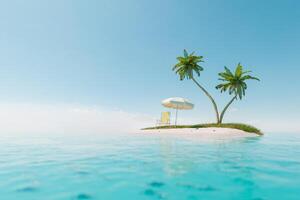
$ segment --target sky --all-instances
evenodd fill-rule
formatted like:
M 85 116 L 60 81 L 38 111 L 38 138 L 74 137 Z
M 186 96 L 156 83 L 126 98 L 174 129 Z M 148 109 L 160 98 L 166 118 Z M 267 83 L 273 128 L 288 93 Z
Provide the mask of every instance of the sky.
M 221 110 L 231 97 L 216 90 L 215 86 L 219 83 L 217 74 L 226 66 L 233 70 L 239 61 L 256 76 L 260 78 L 260 82 L 249 82 L 246 97 L 242 100 L 234 103 L 224 118 L 225 122 L 243 122 L 253 124 L 268 132 L 300 132 L 300 83 L 299 79 L 300 65 L 299 53 L 300 49 L 300 2 L 296 0 L 273 1 L 247 0 L 243 1 L 237 0 L 192 0 L 188 1 L 172 0 L 125 0 L 91 0 L 87 1 L 73 0 L 26 0 L 0 1 L 0 118 L 2 122 L 0 129 L 2 133 L 13 131 L 52 131 L 73 132 L 80 123 L 84 127 L 93 127 L 100 132 L 99 125 L 112 124 L 106 127 L 106 131 L 113 127 L 117 120 L 138 127 L 148 124 L 154 124 L 164 109 L 160 103 L 162 99 L 175 96 L 185 97 L 195 104 L 195 110 L 179 112 L 179 123 L 203 123 L 215 120 L 213 109 L 207 97 L 189 80 L 181 81 L 172 70 L 177 56 L 182 55 L 184 49 L 205 57 L 204 70 L 198 79 L 216 99 Z M 73 110 L 92 113 L 80 115 L 86 120 L 74 119 Z M 37 129 L 35 124 L 47 124 Z M 92 132 L 93 128 L 82 129 Z M 58 127 L 54 131 L 50 127 Z

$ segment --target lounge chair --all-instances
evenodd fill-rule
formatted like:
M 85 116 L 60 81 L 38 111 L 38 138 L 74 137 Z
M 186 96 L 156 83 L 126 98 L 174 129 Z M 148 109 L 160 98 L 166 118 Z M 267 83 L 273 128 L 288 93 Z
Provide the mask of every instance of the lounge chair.
M 156 126 L 165 126 L 170 125 L 170 112 L 162 112 L 161 115 L 161 119 L 159 120 L 157 120 Z

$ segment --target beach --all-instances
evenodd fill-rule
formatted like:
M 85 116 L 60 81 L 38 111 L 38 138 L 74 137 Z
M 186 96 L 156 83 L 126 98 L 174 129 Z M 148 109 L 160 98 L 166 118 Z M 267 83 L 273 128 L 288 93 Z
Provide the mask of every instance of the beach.
M 213 141 L 226 140 L 239 139 L 253 137 L 258 137 L 260 136 L 254 133 L 251 133 L 236 129 L 228 128 L 178 128 L 176 129 L 160 129 L 142 130 L 138 133 L 147 134 L 159 134 L 164 137 L 180 137 L 184 139 L 191 139 L 197 141 Z

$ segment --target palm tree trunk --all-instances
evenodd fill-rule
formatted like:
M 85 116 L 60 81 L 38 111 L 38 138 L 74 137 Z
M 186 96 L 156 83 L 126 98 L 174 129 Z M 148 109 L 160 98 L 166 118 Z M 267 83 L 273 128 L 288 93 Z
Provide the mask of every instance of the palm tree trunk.
M 213 98 L 204 87 L 202 87 L 193 77 L 192 79 L 196 84 L 208 97 L 211 101 L 213 105 L 216 115 L 218 125 L 220 123 L 219 116 L 218 107 L 217 109 L 217 104 L 216 104 L 214 99 Z
M 219 120 L 220 124 L 221 124 L 223 120 L 224 115 L 229 106 L 230 106 L 237 97 L 236 95 L 235 95 L 224 108 L 220 116 L 220 122 Z

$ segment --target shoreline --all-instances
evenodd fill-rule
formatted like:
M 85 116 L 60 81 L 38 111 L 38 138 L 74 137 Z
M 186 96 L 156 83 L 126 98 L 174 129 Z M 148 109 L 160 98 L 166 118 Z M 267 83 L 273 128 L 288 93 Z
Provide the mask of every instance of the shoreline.
M 260 136 L 254 133 L 246 132 L 241 130 L 230 128 L 211 127 L 209 128 L 183 128 L 157 129 L 153 129 L 141 130 L 140 134 L 141 133 L 146 134 L 152 134 L 159 135 L 163 137 L 165 136 L 167 137 L 172 136 L 179 137 L 185 139 L 189 139 L 201 141 L 212 141 L 237 139 L 248 138 L 256 138 Z
M 240 130 L 244 132 L 251 133 L 259 135 L 263 135 L 263 132 L 259 129 L 253 126 L 247 124 L 239 123 L 224 123 L 220 124 L 212 123 L 205 123 L 207 124 L 203 124 L 185 125 L 174 125 L 160 126 L 144 128 L 142 130 L 165 129 L 173 129 L 192 128 L 196 129 L 203 128 L 213 128 L 211 129 L 224 128 L 231 129 Z

